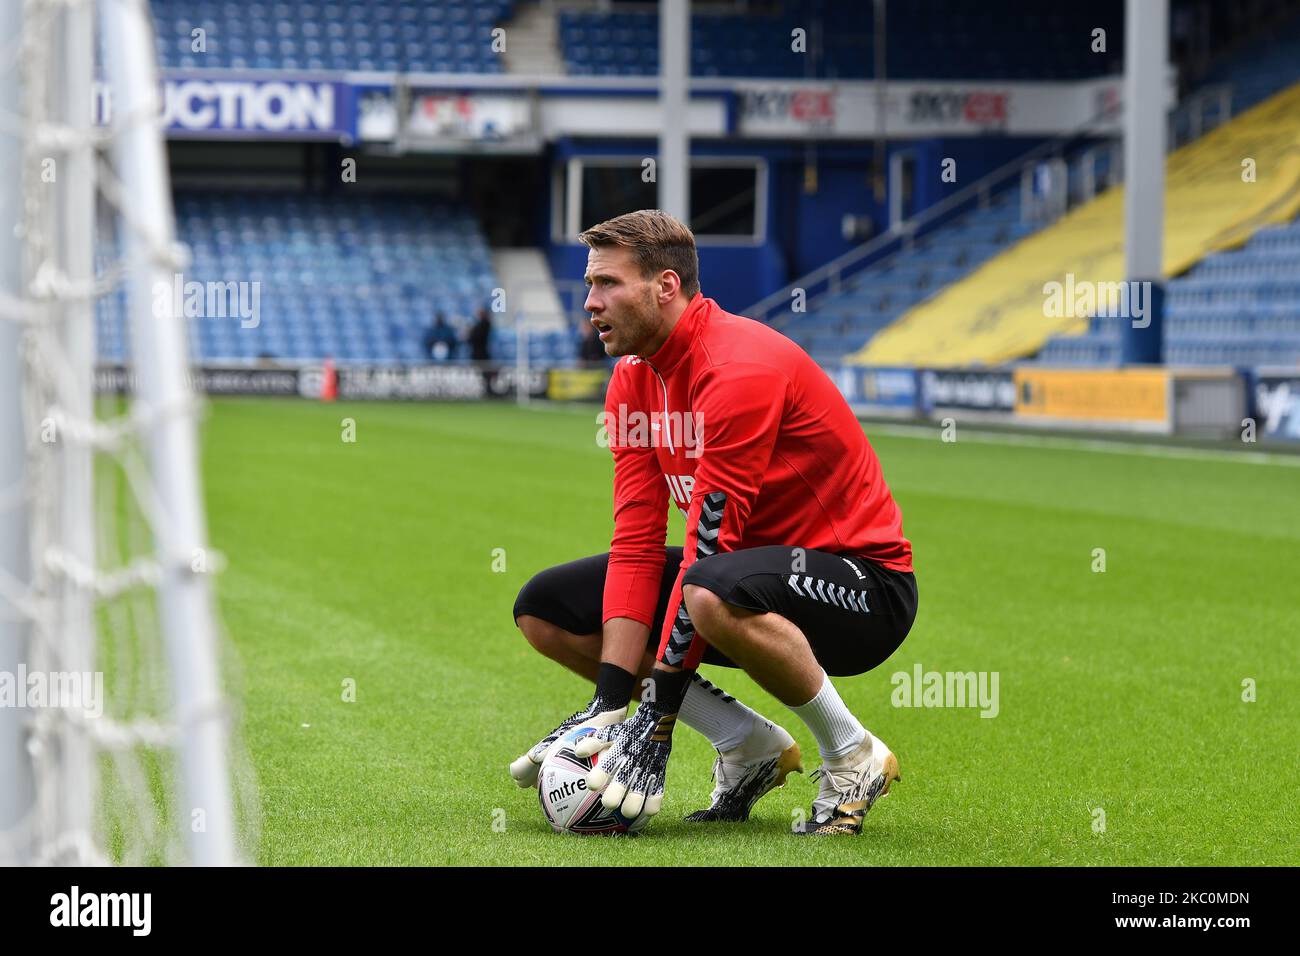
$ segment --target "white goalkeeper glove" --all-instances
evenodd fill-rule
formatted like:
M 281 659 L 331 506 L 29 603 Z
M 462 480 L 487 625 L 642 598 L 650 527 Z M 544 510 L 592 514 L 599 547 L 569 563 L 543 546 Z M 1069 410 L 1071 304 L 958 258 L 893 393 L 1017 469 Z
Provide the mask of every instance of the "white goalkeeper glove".
M 602 728 L 623 721 L 627 713 L 627 704 L 616 708 L 609 702 L 597 696 L 584 708 L 573 714 L 528 751 L 510 764 L 510 775 L 521 788 L 536 787 L 540 767 L 544 760 L 561 747 L 563 737 L 571 731 L 581 728 Z

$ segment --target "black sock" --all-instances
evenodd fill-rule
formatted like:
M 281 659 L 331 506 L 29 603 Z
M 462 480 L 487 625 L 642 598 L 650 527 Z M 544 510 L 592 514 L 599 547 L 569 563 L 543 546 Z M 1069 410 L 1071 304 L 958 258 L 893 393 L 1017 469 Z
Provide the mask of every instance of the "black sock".
M 626 707 L 631 698 L 635 684 L 635 675 L 610 662 L 601 662 L 596 683 L 596 695 L 608 704 L 610 709 Z
M 667 713 L 678 713 L 687 689 L 692 672 L 684 671 L 671 672 L 657 667 L 650 674 L 655 699 L 645 702 L 654 704 L 657 709 Z

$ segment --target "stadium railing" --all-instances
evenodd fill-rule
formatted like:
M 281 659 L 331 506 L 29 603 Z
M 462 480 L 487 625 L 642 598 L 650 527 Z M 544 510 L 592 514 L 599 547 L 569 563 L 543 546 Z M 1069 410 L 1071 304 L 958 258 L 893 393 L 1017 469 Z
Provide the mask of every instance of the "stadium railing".
M 847 280 L 864 270 L 910 250 L 917 239 L 941 227 L 973 209 L 989 207 L 993 195 L 1023 183 L 1040 163 L 1066 159 L 1071 153 L 1091 145 L 1086 141 L 1109 136 L 1102 129 L 1115 118 L 1118 108 L 1116 104 L 1101 111 L 1081 126 L 1031 149 L 900 224 L 806 274 L 750 306 L 743 314 L 781 330 L 799 314 L 789 310 L 796 290 L 803 290 L 807 311 L 812 313 L 825 297 L 838 295 Z M 1231 119 L 1231 86 L 1219 83 L 1188 96 L 1169 113 L 1171 150 Z M 1095 177 L 1093 186 L 1059 208 L 1058 215 L 1033 222 L 1042 229 L 1074 206 L 1094 198 L 1096 186 Z

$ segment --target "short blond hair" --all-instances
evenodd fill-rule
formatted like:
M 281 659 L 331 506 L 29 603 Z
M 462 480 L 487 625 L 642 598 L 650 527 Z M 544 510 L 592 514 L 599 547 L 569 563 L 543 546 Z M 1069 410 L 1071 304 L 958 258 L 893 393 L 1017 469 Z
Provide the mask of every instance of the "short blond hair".
M 591 248 L 616 246 L 630 249 L 643 277 L 647 278 L 662 270 L 673 270 L 679 277 L 684 294 L 690 298 L 700 291 L 698 256 L 694 236 L 688 227 L 670 214 L 656 209 L 647 209 L 624 214 L 593 226 L 578 235 L 578 241 Z

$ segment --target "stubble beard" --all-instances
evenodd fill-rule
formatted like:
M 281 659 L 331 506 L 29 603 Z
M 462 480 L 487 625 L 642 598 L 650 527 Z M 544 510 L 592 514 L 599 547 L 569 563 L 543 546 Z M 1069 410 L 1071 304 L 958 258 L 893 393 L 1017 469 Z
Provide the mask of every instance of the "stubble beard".
M 624 333 L 620 338 L 627 343 L 619 352 L 611 352 L 607 349 L 608 354 L 615 357 L 632 354 L 641 355 L 650 344 L 658 326 L 659 314 L 652 290 L 647 290 L 646 295 L 628 314 Z

